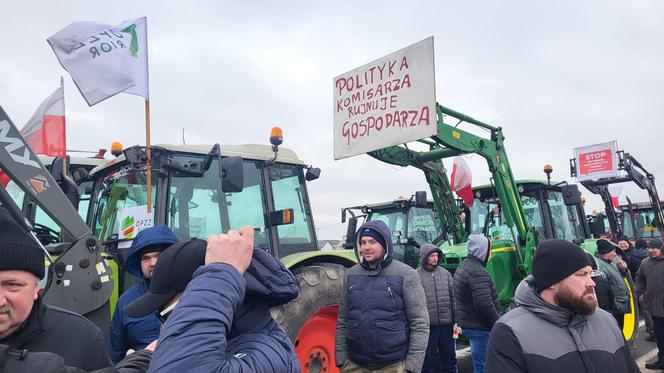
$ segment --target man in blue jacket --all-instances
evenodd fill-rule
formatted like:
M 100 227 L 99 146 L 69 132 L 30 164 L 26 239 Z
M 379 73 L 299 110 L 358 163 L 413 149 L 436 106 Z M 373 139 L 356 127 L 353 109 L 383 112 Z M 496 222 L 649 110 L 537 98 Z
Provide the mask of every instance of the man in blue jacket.
M 294 300 L 298 294 L 298 286 L 293 275 L 275 257 L 261 249 L 253 249 L 253 227 L 244 227 L 237 231 L 231 230 L 226 234 L 210 236 L 207 242 L 196 239 L 172 246 L 163 252 L 155 269 L 149 292 L 126 307 L 127 315 L 140 316 L 156 311 L 165 323 L 148 372 L 301 372 L 292 344 L 283 330 L 271 317 L 270 308 Z
M 150 314 L 137 318 L 129 316 L 123 311 L 124 307 L 149 291 L 151 277 L 159 256 L 167 247 L 179 241 L 171 230 L 166 225 L 158 225 L 139 232 L 133 241 L 128 254 L 126 262 L 127 272 L 139 278 L 139 282 L 135 284 L 121 295 L 118 301 L 112 322 L 109 346 L 111 358 L 114 364 L 123 359 L 129 349 L 140 350 L 159 337 L 160 323 L 155 314 Z
M 347 270 L 344 279 L 336 329 L 335 362 L 343 373 L 360 372 L 382 372 L 386 373 L 421 372 L 429 335 L 429 316 L 424 291 L 418 274 L 413 268 L 392 258 L 392 237 L 389 228 L 381 221 L 371 221 L 362 225 L 359 230 L 356 251 L 360 263 Z

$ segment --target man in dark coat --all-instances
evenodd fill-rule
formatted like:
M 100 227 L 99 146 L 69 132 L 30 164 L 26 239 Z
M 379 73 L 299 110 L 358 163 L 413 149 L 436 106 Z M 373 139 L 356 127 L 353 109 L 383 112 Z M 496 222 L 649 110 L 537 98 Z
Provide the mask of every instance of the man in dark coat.
M 619 238 L 618 244 L 620 251 L 621 256 L 626 263 L 627 261 L 628 268 L 633 279 L 635 282 L 636 274 L 640 266 L 642 260 L 649 256 L 648 255 L 644 245 L 643 250 L 638 250 L 634 247 L 626 236 L 623 236 Z
M 360 263 L 347 270 L 344 277 L 341 301 L 339 305 L 335 343 L 335 362 L 342 372 L 421 372 L 429 333 L 429 320 L 424 292 L 417 272 L 411 267 L 392 258 L 392 235 L 386 224 L 381 221 L 369 221 L 360 227 L 357 237 L 356 253 Z
M 619 259 L 616 249 L 620 250 L 618 246 L 612 242 L 606 239 L 599 239 L 597 242 L 597 253 L 595 254 L 598 270 L 602 271 L 605 275 L 610 284 L 613 295 L 613 306 L 608 311 L 613 314 L 621 329 L 622 329 L 624 321 L 624 314 L 630 311 L 630 294 L 629 289 L 625 282 L 623 276 L 627 276 L 627 263 Z
M 127 272 L 141 279 L 121 295 L 118 300 L 112 322 L 110 337 L 109 349 L 111 360 L 116 363 L 123 359 L 128 350 L 139 350 L 158 338 L 161 324 L 156 316 L 152 313 L 140 318 L 134 318 L 125 314 L 124 307 L 139 297 L 148 292 L 153 271 L 161 252 L 171 245 L 179 241 L 171 230 L 165 225 L 158 225 L 143 230 L 137 234 L 132 243 L 127 256 L 126 265 Z
M 591 277 L 591 263 L 587 254 L 578 246 L 568 241 L 554 239 L 540 242 L 535 252 L 532 263 L 532 275 L 521 281 L 515 293 L 515 301 L 518 306 L 501 317 L 492 330 L 487 353 L 486 368 L 488 372 L 532 373 L 589 372 L 637 373 L 639 370 L 612 315 L 597 307 L 593 294 L 594 283 Z
M 664 268 L 664 255 L 662 255 L 662 241 L 659 239 L 651 239 L 648 244 L 648 253 L 649 257 L 643 260 L 637 275 L 637 289 L 640 301 L 644 302 L 653 320 L 653 327 L 658 349 L 658 360 L 653 363 L 646 364 L 646 368 L 664 370 Z
M 478 373 L 483 373 L 488 340 L 491 329 L 500 316 L 500 305 L 496 289 L 485 267 L 490 257 L 491 251 L 491 244 L 489 239 L 485 236 L 473 234 L 469 236 L 467 245 L 468 255 L 459 266 L 454 275 L 454 290 L 456 299 L 455 306 L 455 316 L 457 324 L 462 328 L 462 333 L 467 336 L 470 342 L 471 355 L 473 363 L 473 372 Z
M 239 232 L 231 230 L 226 234 L 210 236 L 207 242 L 195 239 L 169 247 L 161 254 L 154 271 L 149 292 L 128 305 L 125 310 L 131 317 L 139 317 L 156 311 L 165 323 L 148 372 L 275 372 L 284 373 L 301 371 L 292 344 L 283 330 L 271 317 L 270 308 L 294 300 L 298 294 L 298 286 L 293 276 L 278 259 L 261 249 L 253 249 L 253 227 L 243 227 Z
M 439 360 L 436 352 L 438 349 L 444 372 L 449 373 L 457 373 L 455 342 L 453 337 L 454 319 L 454 303 L 455 303 L 453 278 L 449 271 L 439 266 L 439 262 L 443 257 L 443 252 L 435 245 L 427 243 L 421 245 L 420 250 L 421 255 L 420 260 L 421 264 L 417 271 L 425 293 L 430 323 L 430 332 L 422 373 L 438 372 Z
M 8 350 L 27 350 L 33 352 L 50 352 L 60 356 L 66 365 L 86 370 L 92 370 L 110 366 L 102 332 L 93 323 L 81 316 L 69 311 L 44 304 L 38 290 L 38 281 L 45 276 L 45 257 L 42 249 L 37 243 L 34 237 L 20 227 L 13 219 L 6 209 L 0 207 L 0 344 L 8 346 Z

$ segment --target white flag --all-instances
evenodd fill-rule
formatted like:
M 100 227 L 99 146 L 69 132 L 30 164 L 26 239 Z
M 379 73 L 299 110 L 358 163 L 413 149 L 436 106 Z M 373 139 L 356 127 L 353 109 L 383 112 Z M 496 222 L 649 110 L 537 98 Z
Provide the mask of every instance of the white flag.
M 98 22 L 81 21 L 72 23 L 47 39 L 62 66 L 67 70 L 90 107 L 118 93 L 124 92 L 141 96 L 149 100 L 147 49 L 147 21 L 145 16 L 134 20 L 125 21 L 116 26 Z

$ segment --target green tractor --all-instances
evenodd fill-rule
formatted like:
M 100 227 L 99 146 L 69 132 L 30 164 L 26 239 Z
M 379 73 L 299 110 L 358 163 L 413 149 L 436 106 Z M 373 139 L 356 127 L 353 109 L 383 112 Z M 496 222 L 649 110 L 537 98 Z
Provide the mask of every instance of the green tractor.
M 490 125 L 448 108 L 437 104 L 437 134 L 429 138 L 418 140 L 428 150 L 416 151 L 414 145 L 392 146 L 370 152 L 369 155 L 383 162 L 404 167 L 413 166 L 423 171 L 430 187 L 439 224 L 447 240 L 437 240 L 445 254 L 441 265 L 453 271 L 467 255 L 466 243 L 467 233 L 484 233 L 492 239 L 492 255 L 487 268 L 494 281 L 503 307 L 509 308 L 518 283 L 531 272 L 532 258 L 539 239 L 559 238 L 574 241 L 591 254 L 596 251 L 595 241 L 591 238 L 578 186 L 550 182 L 551 167 L 545 167 L 548 181 L 516 181 L 512 174 L 505 148 L 502 128 Z M 441 159 L 464 154 L 475 154 L 485 159 L 492 176 L 490 185 L 474 188 L 474 203 L 472 208 L 462 208 L 453 196 Z M 638 328 L 637 303 L 632 299 L 631 313 L 627 314 L 623 331 L 626 339 L 631 342 L 635 341 Z M 483 137 L 459 128 L 462 124 L 473 125 L 473 129 L 486 132 L 489 136 Z M 404 253 L 405 258 L 415 254 Z M 357 223 L 350 220 L 349 225 Z M 355 240 L 351 237 L 348 242 Z

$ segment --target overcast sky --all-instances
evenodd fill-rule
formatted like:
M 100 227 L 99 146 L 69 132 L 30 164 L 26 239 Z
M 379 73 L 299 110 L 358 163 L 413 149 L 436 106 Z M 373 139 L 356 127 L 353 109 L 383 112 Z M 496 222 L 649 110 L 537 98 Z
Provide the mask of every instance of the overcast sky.
M 502 128 L 515 177 L 543 179 L 542 165 L 553 164 L 555 180 L 570 180 L 568 162 L 574 147 L 615 140 L 659 178 L 659 192 L 664 195 L 663 129 L 664 111 L 664 4 L 661 0 L 639 1 L 312 1 L 119 1 L 107 2 L 73 1 L 44 2 L 28 0 L 4 4 L 0 24 L 0 104 L 19 127 L 25 124 L 41 101 L 58 86 L 60 74 L 65 77 L 68 148 L 96 150 L 118 140 L 127 146 L 144 142 L 143 99 L 124 93 L 89 108 L 45 41 L 48 37 L 71 22 L 84 20 L 114 23 L 143 16 L 148 18 L 152 143 L 180 143 L 184 127 L 187 144 L 223 144 L 267 143 L 271 126 L 280 125 L 284 132 L 284 146 L 295 150 L 301 159 L 322 169 L 321 178 L 308 184 L 320 239 L 339 239 L 345 231 L 339 220 L 341 207 L 378 202 L 428 189 L 421 172 L 382 164 L 366 154 L 334 162 L 332 145 L 333 77 L 433 35 L 435 44 L 436 91 L 438 103 Z M 474 185 L 487 184 L 489 176 L 484 160 L 468 155 Z M 622 192 L 636 202 L 648 197 L 634 185 L 626 185 Z M 587 210 L 601 207 L 601 200 L 582 188 L 589 201 Z

